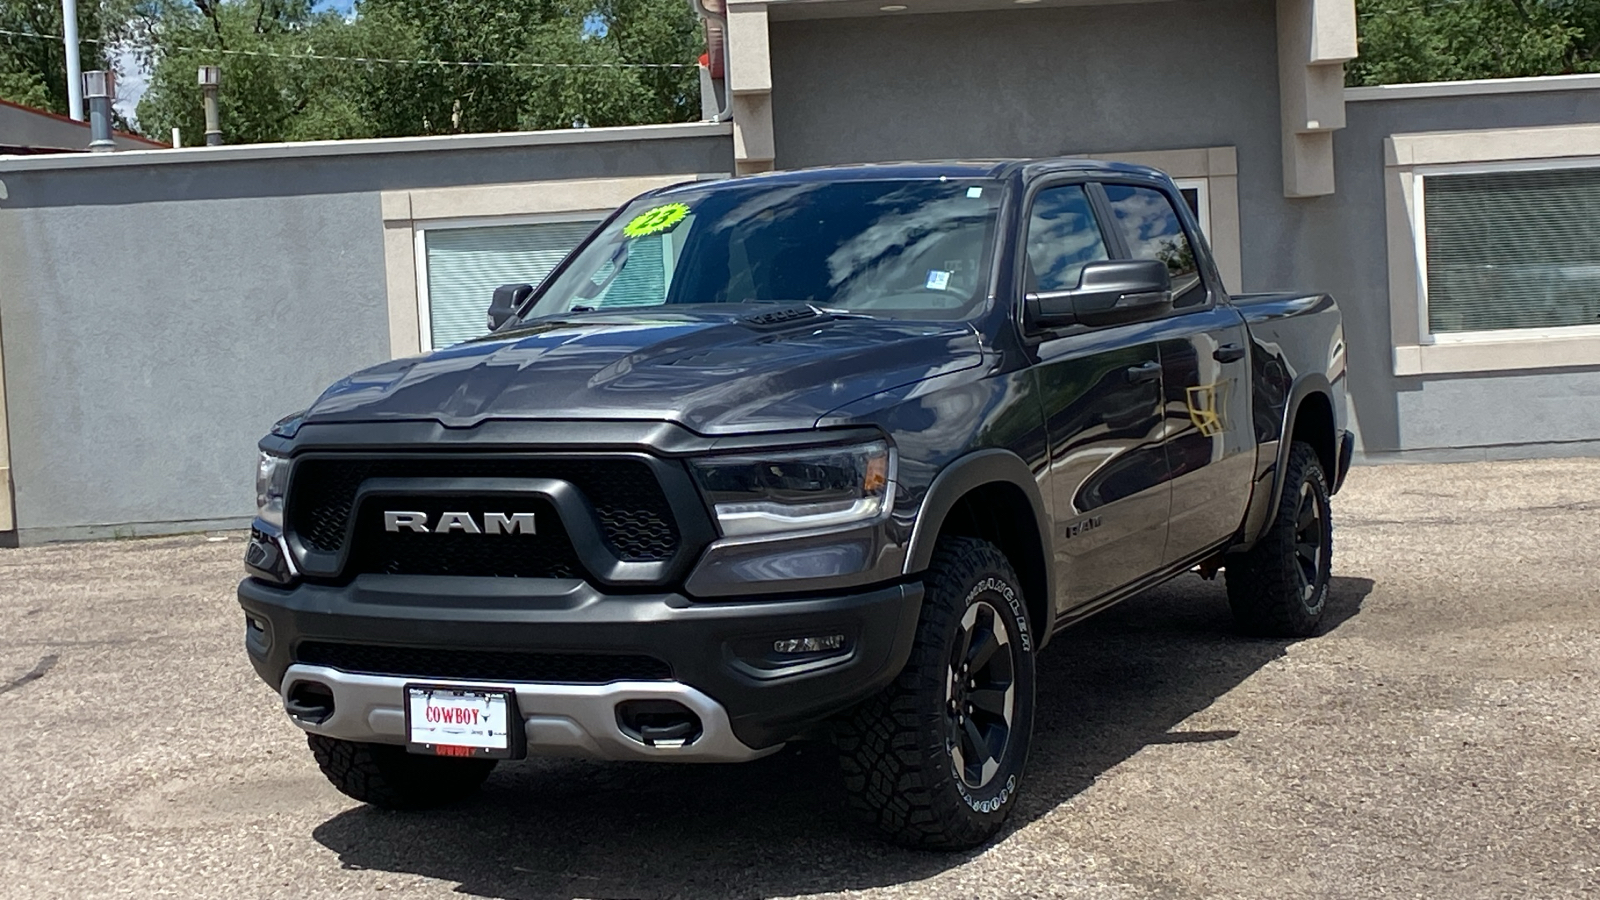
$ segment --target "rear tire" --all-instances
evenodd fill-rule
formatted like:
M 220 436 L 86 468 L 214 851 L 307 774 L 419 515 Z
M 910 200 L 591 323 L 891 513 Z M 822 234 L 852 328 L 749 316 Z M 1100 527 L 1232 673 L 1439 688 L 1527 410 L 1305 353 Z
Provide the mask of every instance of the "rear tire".
M 1250 551 L 1229 558 L 1226 562 L 1228 598 L 1236 620 L 1246 632 L 1263 636 L 1294 638 L 1315 634 L 1325 610 L 1331 577 L 1332 539 L 1330 496 L 1326 475 L 1314 448 L 1301 440 L 1291 445 L 1282 495 L 1266 532 Z
M 492 759 L 462 759 L 411 754 L 400 746 L 354 742 L 308 733 L 308 743 L 323 774 L 339 791 L 356 800 L 376 806 L 393 809 L 428 809 L 459 802 L 477 791 L 497 763 Z
M 926 594 L 910 659 L 897 681 L 844 716 L 834 729 L 850 809 L 896 843 L 917 848 L 964 849 L 984 844 L 1000 830 L 1013 804 L 1026 761 L 1034 715 L 1033 639 L 1019 582 L 1008 560 L 994 545 L 974 537 L 941 537 L 925 578 Z

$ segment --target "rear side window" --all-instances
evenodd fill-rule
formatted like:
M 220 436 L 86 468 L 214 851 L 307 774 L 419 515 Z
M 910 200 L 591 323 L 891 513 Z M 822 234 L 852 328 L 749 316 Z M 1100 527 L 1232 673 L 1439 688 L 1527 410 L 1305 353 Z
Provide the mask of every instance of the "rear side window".
M 1027 291 L 1032 292 L 1049 292 L 1076 289 L 1079 285 L 1082 270 L 1087 263 L 1108 259 L 1107 247 L 1083 186 L 1074 184 L 1043 189 L 1035 196 L 1029 220 L 1027 250 L 1030 268 L 1027 274 Z
M 1206 296 L 1201 280 L 1194 251 L 1171 202 L 1165 194 L 1152 188 L 1108 184 L 1104 188 L 1117 224 L 1133 259 L 1160 260 L 1166 264 L 1171 276 L 1175 308 L 1203 304 Z

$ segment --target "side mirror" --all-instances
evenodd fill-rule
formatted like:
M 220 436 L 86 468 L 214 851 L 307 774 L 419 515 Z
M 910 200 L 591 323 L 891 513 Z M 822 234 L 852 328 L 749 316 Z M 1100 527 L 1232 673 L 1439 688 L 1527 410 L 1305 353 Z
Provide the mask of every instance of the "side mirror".
M 1072 290 L 1027 294 L 1025 300 L 1029 324 L 1043 328 L 1053 328 L 1078 323 L 1094 326 L 1128 323 L 1158 317 L 1172 310 L 1172 296 L 1170 274 L 1165 263 L 1157 260 L 1114 260 L 1089 263 L 1082 271 L 1078 287 Z
M 497 330 L 513 316 L 516 310 L 532 293 L 534 289 L 532 285 L 523 283 L 503 285 L 495 289 L 488 311 L 488 327 L 491 332 Z

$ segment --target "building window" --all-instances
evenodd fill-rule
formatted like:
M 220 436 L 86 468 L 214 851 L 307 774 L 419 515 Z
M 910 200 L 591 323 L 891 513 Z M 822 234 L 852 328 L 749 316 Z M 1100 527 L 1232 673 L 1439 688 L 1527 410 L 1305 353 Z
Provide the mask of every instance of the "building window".
M 1209 193 L 1209 179 L 1204 178 L 1173 179 L 1184 200 L 1193 214 L 1202 234 L 1211 240 L 1210 202 Z
M 689 181 L 715 180 L 725 174 L 669 174 L 392 190 L 380 193 L 391 355 L 401 357 L 454 344 L 484 334 L 493 290 L 503 284 L 538 283 L 616 207 L 645 192 Z
M 1389 319 L 1394 375 L 1404 376 L 1600 366 L 1600 241 L 1592 225 L 1600 216 L 1600 123 L 1390 135 L 1385 141 L 1385 205 L 1389 277 Z
M 503 284 L 522 283 L 537 284 L 595 228 L 605 213 L 595 212 L 543 216 L 532 219 L 499 218 L 495 219 L 416 223 L 418 306 L 423 351 L 444 347 L 487 333 L 487 309 L 495 289 Z
M 1587 164 L 1511 171 L 1427 170 L 1418 173 L 1418 258 L 1422 265 L 1426 337 L 1436 341 L 1496 337 L 1529 337 L 1550 329 L 1569 334 L 1585 328 L 1600 334 L 1600 233 L 1593 224 L 1600 221 L 1600 164 L 1590 160 Z

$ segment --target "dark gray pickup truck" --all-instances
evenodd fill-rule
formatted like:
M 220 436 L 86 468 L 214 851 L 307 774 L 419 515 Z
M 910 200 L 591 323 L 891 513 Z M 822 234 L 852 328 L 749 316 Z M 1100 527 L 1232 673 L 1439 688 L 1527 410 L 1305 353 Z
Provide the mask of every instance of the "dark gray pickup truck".
M 835 742 L 852 807 L 894 840 L 923 847 L 973 847 L 997 833 L 1022 787 L 1035 709 L 1035 656 L 1059 630 L 1178 573 L 1226 570 L 1229 599 L 1243 629 L 1298 637 L 1315 632 L 1327 597 L 1331 559 L 1330 502 L 1349 466 L 1343 329 L 1335 301 L 1323 294 L 1227 295 L 1191 212 L 1170 180 L 1156 170 L 1075 160 L 834 167 L 652 191 L 617 211 L 537 287 L 512 284 L 495 293 L 488 337 L 352 374 L 261 440 L 257 517 L 239 590 L 248 652 L 336 786 L 358 800 L 401 808 L 450 803 L 477 789 L 498 760 L 533 754 L 670 762 L 753 760 L 806 737 Z

